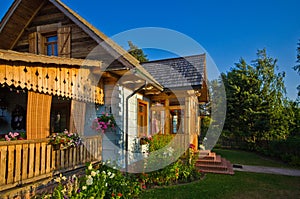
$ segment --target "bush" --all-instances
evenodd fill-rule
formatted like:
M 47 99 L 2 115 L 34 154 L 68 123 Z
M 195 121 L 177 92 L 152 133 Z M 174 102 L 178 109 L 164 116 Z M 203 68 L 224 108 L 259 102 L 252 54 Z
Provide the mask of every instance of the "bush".
M 83 199 L 90 198 L 109 199 L 134 198 L 138 196 L 141 191 L 139 182 L 135 179 L 128 175 L 124 175 L 119 171 L 111 168 L 104 165 L 98 165 L 95 169 L 90 163 L 87 167 L 85 176 L 78 178 L 74 175 L 69 178 L 61 175 L 57 178 L 55 180 L 58 184 L 52 193 L 35 198 L 68 199 Z
M 149 152 L 157 151 L 158 150 L 168 145 L 174 137 L 174 135 L 168 135 L 154 134 L 156 135 L 152 136 L 149 147 Z

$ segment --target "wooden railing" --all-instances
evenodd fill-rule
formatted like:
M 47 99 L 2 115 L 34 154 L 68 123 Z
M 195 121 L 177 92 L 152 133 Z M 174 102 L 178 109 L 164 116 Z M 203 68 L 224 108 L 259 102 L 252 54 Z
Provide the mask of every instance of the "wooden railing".
M 54 151 L 52 145 L 48 145 L 48 139 L 47 139 L 16 141 L 5 142 L 7 141 L 0 142 L 0 192 L 11 188 L 53 176 L 58 173 L 64 172 L 82 167 L 88 162 L 96 162 L 101 160 L 101 136 L 94 136 L 92 137 L 85 137 L 83 140 L 83 145 L 75 148 Z

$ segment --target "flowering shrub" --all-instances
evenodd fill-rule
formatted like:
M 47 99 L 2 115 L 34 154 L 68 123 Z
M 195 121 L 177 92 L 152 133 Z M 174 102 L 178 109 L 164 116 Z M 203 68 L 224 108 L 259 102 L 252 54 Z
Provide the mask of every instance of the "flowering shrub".
M 138 174 L 138 176 L 141 186 L 142 189 L 150 188 L 158 186 L 160 186 L 176 184 L 184 182 L 190 182 L 201 178 L 201 174 L 197 169 L 194 164 L 189 164 L 188 161 L 182 160 L 183 159 L 178 159 L 178 160 L 162 169 L 152 172 L 140 174 Z
M 164 135 L 156 134 L 154 135 L 153 135 L 150 142 L 148 143 L 150 144 L 149 149 L 150 152 L 158 150 L 164 147 L 169 144 L 174 137 L 174 135 Z
M 71 133 L 67 130 L 63 131 L 65 132 L 59 133 L 55 133 L 48 137 L 51 139 L 49 140 L 49 144 L 55 145 L 59 144 L 62 145 L 62 148 L 76 147 L 82 144 L 82 140 L 78 134 L 76 133 Z
M 70 199 L 115 199 L 136 198 L 141 190 L 138 182 L 132 178 L 128 175 L 124 176 L 121 172 L 111 168 L 104 165 L 99 165 L 95 168 L 90 164 L 87 165 L 86 173 L 83 177 L 79 178 L 74 175 L 69 178 L 67 178 L 61 175 L 53 180 L 58 183 L 58 184 L 52 193 L 36 198 Z
M 26 139 L 26 133 L 22 132 L 21 133 L 17 132 L 10 132 L 4 136 L 5 137 L 0 140 L 3 141 L 9 141 L 18 140 L 22 140 Z
M 102 115 L 94 120 L 92 124 L 92 126 L 91 128 L 99 132 L 100 132 L 104 133 L 106 129 L 110 128 L 114 128 L 116 125 L 115 119 L 114 119 L 113 115 L 109 115 L 108 113 L 102 113 Z

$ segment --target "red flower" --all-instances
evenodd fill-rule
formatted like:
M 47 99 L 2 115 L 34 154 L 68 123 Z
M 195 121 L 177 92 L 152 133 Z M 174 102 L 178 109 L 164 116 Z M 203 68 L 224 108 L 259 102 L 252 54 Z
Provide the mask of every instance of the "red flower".
M 111 197 L 115 197 L 115 194 L 114 193 L 110 194 L 113 196 Z
M 194 144 L 190 144 L 189 147 L 189 148 L 194 149 L 195 149 L 195 145 Z
M 117 196 L 120 197 L 123 195 L 120 193 L 118 193 Z

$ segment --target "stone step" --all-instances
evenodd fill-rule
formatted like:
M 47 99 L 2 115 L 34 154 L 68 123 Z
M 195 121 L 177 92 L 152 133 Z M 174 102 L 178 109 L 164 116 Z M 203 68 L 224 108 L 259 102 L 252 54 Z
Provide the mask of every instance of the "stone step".
M 195 165 L 199 170 L 200 171 L 205 173 L 209 173 L 228 174 L 234 174 L 233 167 L 231 163 L 219 155 L 217 155 L 213 152 L 211 152 L 207 150 L 203 151 L 200 151 L 198 157 L 199 157 L 195 164 Z
M 213 159 L 206 159 L 200 158 L 196 160 L 196 163 L 200 163 L 213 164 L 217 164 L 221 163 L 221 156 L 219 155 L 215 155 L 217 156 Z
M 221 174 L 234 175 L 234 172 L 229 170 L 224 171 L 216 170 L 205 170 L 199 169 L 199 172 L 208 173 Z
M 216 165 L 200 164 L 196 164 L 196 167 L 200 169 L 211 170 L 219 170 L 217 171 L 222 170 L 227 170 L 228 168 L 227 169 L 227 165 L 225 162 L 224 164 Z
M 208 160 L 215 160 L 216 156 L 217 155 L 213 152 L 208 153 L 210 154 L 207 154 L 203 155 L 205 154 L 201 155 L 200 153 L 199 157 L 198 155 L 199 159 Z

